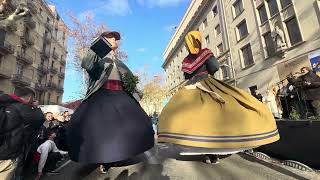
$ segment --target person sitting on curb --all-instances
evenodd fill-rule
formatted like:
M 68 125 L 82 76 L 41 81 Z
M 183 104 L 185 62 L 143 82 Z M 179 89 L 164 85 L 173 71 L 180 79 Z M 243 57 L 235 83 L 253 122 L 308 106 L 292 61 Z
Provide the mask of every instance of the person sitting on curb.
M 57 174 L 58 172 L 53 171 L 55 168 L 58 161 L 62 159 L 62 155 L 64 155 L 68 154 L 68 152 L 59 150 L 56 145 L 54 141 L 55 137 L 56 139 L 56 134 L 54 131 L 50 131 L 48 135 L 48 140 L 39 146 L 36 153 L 34 158 L 34 162 L 37 163 L 38 161 L 38 175 L 36 179 L 37 180 L 39 180 L 42 175 L 42 172 L 44 168 L 47 173 Z

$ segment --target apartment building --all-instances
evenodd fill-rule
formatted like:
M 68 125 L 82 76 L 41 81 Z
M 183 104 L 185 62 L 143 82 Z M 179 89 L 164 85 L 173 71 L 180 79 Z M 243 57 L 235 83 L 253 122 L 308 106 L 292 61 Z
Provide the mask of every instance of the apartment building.
M 180 83 L 184 80 L 181 71 L 181 63 L 187 52 L 183 44 L 183 40 L 186 33 L 192 30 L 199 30 L 203 35 L 203 40 L 205 47 L 211 49 L 222 65 L 220 71 L 216 74 L 216 78 L 226 81 L 226 82 L 251 92 L 258 90 L 262 93 L 267 92 L 271 87 L 287 77 L 288 74 L 297 72 L 303 66 L 313 66 L 310 60 L 311 57 L 320 57 L 320 36 L 319 32 L 320 24 L 320 0 L 306 0 L 302 1 L 296 0 L 229 0 L 225 1 L 221 0 L 193 0 L 163 54 L 164 62 L 162 67 L 164 68 L 167 76 L 166 83 L 172 94 L 176 91 Z
M 57 12 L 54 6 L 48 5 L 44 0 L 21 1 L 17 0 L 13 0 L 12 7 L 14 10 L 19 4 L 24 3 L 29 8 L 31 15 L 20 20 L 14 25 L 5 30 L 5 29 L 0 30 L 0 91 L 7 93 L 13 93 L 16 87 L 29 86 L 35 90 L 37 98 L 41 104 L 61 104 L 63 94 L 67 49 L 67 39 L 66 26 L 65 24 Z

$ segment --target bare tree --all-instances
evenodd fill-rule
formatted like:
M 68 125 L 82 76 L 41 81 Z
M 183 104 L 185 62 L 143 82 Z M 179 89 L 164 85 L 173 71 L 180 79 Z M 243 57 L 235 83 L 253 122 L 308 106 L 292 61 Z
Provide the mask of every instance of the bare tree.
M 103 32 L 108 31 L 107 25 L 104 23 L 97 23 L 94 19 L 94 15 L 91 11 L 84 14 L 84 18 L 80 19 L 75 16 L 71 13 L 68 14 L 72 24 L 68 29 L 68 33 L 71 38 L 73 43 L 72 46 L 72 53 L 73 57 L 72 57 L 70 62 L 73 66 L 77 72 L 81 73 L 82 77 L 82 86 L 81 94 L 84 95 L 86 91 L 88 83 L 88 76 L 86 72 L 81 68 L 81 60 L 84 56 L 90 47 L 92 41 L 97 37 L 103 33 Z M 123 51 L 119 50 L 117 53 L 117 57 L 121 60 L 127 60 L 127 54 Z

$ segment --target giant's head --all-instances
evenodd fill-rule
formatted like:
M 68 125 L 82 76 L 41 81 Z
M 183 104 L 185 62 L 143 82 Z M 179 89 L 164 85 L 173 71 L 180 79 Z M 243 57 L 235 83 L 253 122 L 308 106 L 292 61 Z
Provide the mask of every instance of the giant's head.
M 200 32 L 198 31 L 192 31 L 188 33 L 185 37 L 185 45 L 188 50 L 190 54 L 198 54 L 200 52 L 202 45 L 202 36 Z

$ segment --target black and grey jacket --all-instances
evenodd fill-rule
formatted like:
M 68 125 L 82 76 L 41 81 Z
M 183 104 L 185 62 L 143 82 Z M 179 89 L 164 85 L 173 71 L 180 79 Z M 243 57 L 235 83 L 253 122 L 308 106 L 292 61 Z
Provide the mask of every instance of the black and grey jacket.
M 105 57 L 102 59 L 98 56 L 91 50 L 90 51 L 89 49 L 87 54 L 82 60 L 81 66 L 86 70 L 89 75 L 89 83 L 87 92 L 85 98 L 82 100 L 84 101 L 101 88 L 105 83 L 107 81 L 110 74 L 113 68 L 117 68 L 120 74 L 120 77 L 122 77 L 127 73 L 133 74 L 132 73 L 128 67 L 121 61 L 115 58 L 116 59 L 112 59 L 109 57 Z M 132 95 L 138 102 L 140 98 L 141 98 L 137 90 L 137 92 Z

